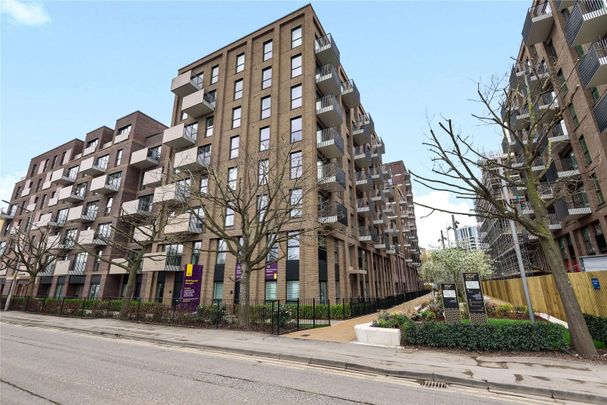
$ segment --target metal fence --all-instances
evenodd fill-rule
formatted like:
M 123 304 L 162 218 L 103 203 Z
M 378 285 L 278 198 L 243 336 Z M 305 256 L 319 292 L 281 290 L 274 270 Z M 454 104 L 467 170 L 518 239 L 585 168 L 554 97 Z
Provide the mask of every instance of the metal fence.
M 202 303 L 196 307 L 192 307 L 190 303 L 175 299 L 170 305 L 152 300 L 131 299 L 122 312 L 123 298 L 92 299 L 72 297 L 57 298 L 39 297 L 13 297 L 9 310 L 69 317 L 94 318 L 114 318 L 142 322 L 184 326 L 241 329 L 240 316 L 246 316 L 238 302 L 225 300 Z M 280 334 L 330 325 L 332 321 L 349 319 L 383 310 L 427 294 L 427 291 L 418 291 L 382 298 L 339 299 L 335 301 L 314 299 L 286 301 L 251 301 L 248 312 L 250 330 L 276 334 Z M 0 304 L 4 307 L 6 297 L 0 297 Z

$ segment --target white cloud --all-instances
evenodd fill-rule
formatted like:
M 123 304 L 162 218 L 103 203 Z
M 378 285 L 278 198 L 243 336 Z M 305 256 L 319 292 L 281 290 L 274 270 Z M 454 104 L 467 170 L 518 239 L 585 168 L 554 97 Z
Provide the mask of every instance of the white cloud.
M 441 245 L 440 241 L 440 232 L 442 229 L 446 236 L 446 228 L 452 224 L 451 214 L 435 211 L 430 216 L 423 218 L 431 212 L 430 209 L 416 205 L 415 208 L 416 221 L 419 243 L 420 246 L 426 248 L 437 248 Z M 419 195 L 415 195 L 414 202 L 433 207 L 455 212 L 469 212 L 471 208 L 466 202 L 462 201 L 451 202 L 449 192 L 439 191 L 432 191 L 427 194 Z M 472 225 L 476 225 L 476 218 L 464 215 L 455 215 L 456 222 L 457 220 L 460 226 Z M 455 237 L 451 231 L 449 237 L 453 243 Z
M 19 181 L 23 177 L 25 173 L 23 172 L 14 172 L 9 174 L 4 174 L 0 176 L 0 201 L 10 201 L 14 187 L 15 183 Z M 0 202 L 0 206 L 4 207 L 8 204 Z
M 1 12 L 11 17 L 12 21 L 16 24 L 32 26 L 39 25 L 43 25 L 51 22 L 51 19 L 41 4 L 37 2 L 32 2 L 17 0 L 1 0 Z

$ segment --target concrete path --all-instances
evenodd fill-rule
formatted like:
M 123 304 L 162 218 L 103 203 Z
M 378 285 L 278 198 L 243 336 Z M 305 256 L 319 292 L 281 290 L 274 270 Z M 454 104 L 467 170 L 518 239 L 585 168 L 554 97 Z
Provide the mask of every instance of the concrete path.
M 334 342 L 351 342 L 356 340 L 354 326 L 358 324 L 371 322 L 378 318 L 379 312 L 339 322 L 331 326 L 313 329 L 299 331 L 283 335 L 284 336 L 292 338 L 316 340 Z M 401 312 L 409 313 L 413 312 L 414 308 L 424 302 L 430 300 L 430 294 L 423 296 L 391 308 L 387 310 L 390 313 Z
M 417 380 L 442 382 L 452 386 L 465 386 L 485 389 L 493 392 L 505 391 L 551 398 L 607 404 L 607 366 L 592 362 L 551 356 L 495 355 L 491 354 L 376 347 L 355 344 L 298 339 L 247 332 L 225 330 L 184 328 L 125 322 L 113 319 L 92 319 L 64 318 L 16 312 L 0 314 L 0 331 L 4 333 L 4 324 L 14 324 L 27 327 L 60 330 L 114 338 L 127 339 L 209 351 L 235 353 L 303 364 L 326 366 L 346 372 L 358 372 Z

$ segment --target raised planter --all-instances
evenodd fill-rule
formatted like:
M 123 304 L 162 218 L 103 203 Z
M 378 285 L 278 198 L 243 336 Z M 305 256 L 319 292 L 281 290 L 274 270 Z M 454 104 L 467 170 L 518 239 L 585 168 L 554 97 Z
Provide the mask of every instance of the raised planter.
M 401 340 L 401 331 L 397 328 L 388 328 L 372 327 L 370 323 L 366 323 L 362 324 L 354 325 L 357 341 L 357 343 L 372 345 L 392 347 L 399 347 Z

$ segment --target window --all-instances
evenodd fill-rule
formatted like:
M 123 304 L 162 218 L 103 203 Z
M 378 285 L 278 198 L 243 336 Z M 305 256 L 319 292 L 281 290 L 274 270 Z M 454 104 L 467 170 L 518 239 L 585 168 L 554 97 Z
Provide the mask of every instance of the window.
M 243 79 L 241 79 L 234 82 L 234 100 L 237 100 L 242 98 L 243 92 Z
M 214 118 L 212 115 L 211 117 L 207 117 L 206 121 L 205 130 L 205 137 L 209 137 L 213 135 L 214 119 Z
M 61 164 L 62 165 L 66 163 L 66 151 L 64 151 L 63 153 L 62 151 Z
M 94 201 L 87 204 L 85 212 L 85 215 L 90 218 L 96 218 L 98 211 L 99 206 L 99 202 L 98 201 Z
M 237 186 L 237 182 L 238 172 L 237 174 L 238 169 L 235 167 L 233 167 L 228 169 L 228 187 L 232 190 L 236 190 Z
M 580 124 L 574 107 L 571 103 L 568 107 L 568 108 L 570 115 L 575 127 L 577 128 L 579 125 Z
M 202 242 L 200 241 L 195 241 L 194 243 L 193 241 L 192 252 L 191 263 L 194 264 L 199 264 L 201 251 L 202 249 Z
M 227 252 L 227 248 L 225 240 L 221 239 L 217 239 L 217 249 L 216 264 L 225 264 Z
M 600 97 L 600 93 L 597 87 L 592 87 L 591 91 L 591 95 L 594 103 L 596 104 L 599 101 Z
M 115 162 L 115 166 L 119 166 L 120 165 L 122 160 L 123 150 L 121 149 L 119 150 L 118 150 L 116 155 Z
M 63 292 L 65 281 L 65 277 L 67 276 L 62 276 L 58 277 L 55 293 L 55 298 L 62 298 L 63 296 Z
M 263 62 L 272 58 L 273 45 L 272 40 L 270 40 L 263 43 Z
M 300 26 L 295 28 L 291 29 L 291 34 L 292 48 L 296 48 L 302 44 L 302 27 Z
M 109 174 L 107 177 L 107 185 L 113 186 L 117 188 L 121 187 L 120 186 L 122 173 L 118 171 L 118 173 Z
M 211 79 L 210 83 L 213 84 L 218 82 L 219 72 L 219 67 L 220 66 L 216 65 L 212 67 L 211 72 Z
M 296 117 L 290 120 L 290 129 L 291 143 L 297 142 L 302 140 L 302 117 Z
M 113 203 L 113 198 L 111 197 L 107 199 L 106 206 L 104 213 L 106 216 L 111 214 L 112 207 Z
M 290 215 L 291 218 L 298 218 L 302 216 L 302 211 L 303 201 L 302 199 L 303 195 L 301 187 L 296 189 L 292 189 L 290 193 L 290 204 L 291 208 Z
M 201 71 L 201 73 L 193 74 L 191 78 L 191 82 L 199 89 L 203 89 L 204 75 Z
M 225 214 L 225 220 L 224 224 L 226 227 L 233 226 L 234 224 L 234 212 L 232 208 L 228 207 L 226 207 Z
M 295 56 L 291 58 L 291 78 L 296 77 L 302 74 L 302 58 L 301 54 Z
M 67 177 L 71 179 L 76 179 L 79 170 L 79 166 L 75 166 L 70 168 L 69 167 Z
M 127 125 L 119 129 L 117 132 L 118 135 L 125 135 L 130 133 L 131 129 L 131 125 Z
M 236 63 L 236 73 L 242 72 L 244 70 L 245 66 L 245 55 L 246 54 L 242 53 L 238 55 L 237 54 Z
M 262 70 L 262 89 L 265 89 L 270 87 L 272 83 L 272 67 L 269 67 Z
M 302 152 L 300 151 L 298 152 L 294 152 L 290 154 L 290 170 L 291 168 L 290 177 L 291 179 L 295 179 L 301 177 L 302 175 Z
M 287 281 L 286 285 L 287 289 L 287 301 L 297 301 L 298 298 L 299 300 L 299 281 Z
M 588 227 L 586 227 L 582 229 L 582 238 L 585 246 L 586 252 L 589 255 L 594 255 L 595 253 L 594 248 L 592 244 L 591 235 Z
M 597 197 L 597 202 L 599 205 L 605 202 L 597 175 L 594 172 L 590 177 L 595 193 Z
M 240 127 L 241 121 L 241 107 L 237 107 L 233 109 L 232 120 L 232 128 L 236 128 Z
M 268 201 L 269 199 L 267 194 L 263 194 L 258 196 L 257 200 L 258 218 L 259 222 L 263 222 L 265 218 L 267 211 Z
M 87 144 L 86 148 L 88 149 L 89 148 L 96 149 L 96 148 L 98 144 L 98 139 L 93 139 L 95 140 L 88 141 Z M 121 134 L 120 130 L 119 129 L 118 133 Z M 129 131 L 130 133 L 130 130 Z
M 258 183 L 261 185 L 267 184 L 267 178 L 269 171 L 269 160 L 267 159 L 263 159 L 265 160 L 260 160 L 258 166 Z
M 302 84 L 291 87 L 291 109 L 293 109 L 298 108 L 302 106 Z
M 66 248 L 72 248 L 75 242 L 78 231 L 77 229 L 69 229 L 71 230 L 67 230 L 65 234 L 64 233 L 63 244 L 64 244 Z
M 200 183 L 199 191 L 201 194 L 205 194 L 208 193 L 208 186 L 209 182 L 208 175 L 207 176 L 206 174 L 201 176 Z
M 600 253 L 605 253 L 606 250 L 607 252 L 607 243 L 603 232 L 599 222 L 598 221 L 593 224 L 593 226 L 596 239 L 596 240 L 599 250 Z
M 101 239 L 109 239 L 111 234 L 111 223 L 103 223 L 105 224 L 100 224 L 97 229 L 97 236 Z
M 288 232 L 287 256 L 287 260 L 300 260 L 300 249 L 299 232 Z
M 234 159 L 238 157 L 239 153 L 239 136 L 234 136 L 230 138 L 230 153 L 229 155 L 230 159 Z
M 579 58 L 582 58 L 584 55 L 584 49 L 582 45 L 578 45 L 576 46 L 575 47 L 576 53 L 577 53 Z
M 223 296 L 223 282 L 214 282 L 213 291 L 213 300 L 216 301 L 221 301 Z
M 277 299 L 277 281 L 266 281 L 265 284 L 265 300 L 268 301 L 276 301 Z
M 183 245 L 179 244 L 170 244 L 164 246 L 164 250 L 166 254 L 165 268 L 170 269 L 173 271 L 178 271 L 181 267 L 181 258 L 183 250 Z
M 557 77 L 563 96 L 568 92 L 568 89 L 565 77 L 561 69 L 557 73 Z
M 274 234 L 270 234 L 268 235 L 267 236 L 267 244 L 271 247 L 267 254 L 266 258 L 266 262 L 268 263 L 272 263 L 277 261 L 279 256 L 279 246 L 276 242 L 276 235 Z
M 582 134 L 579 139 L 580 146 L 582 150 L 583 154 L 584 160 L 587 166 L 589 164 L 593 161 L 592 160 L 587 144 L 586 144 L 584 136 Z
M 196 141 L 198 132 L 198 122 L 195 122 L 188 125 L 185 125 L 184 130 L 184 136 L 188 138 L 193 141 Z
M 56 154 L 53 158 L 51 166 L 51 170 L 52 169 L 55 167 L 57 160 L 57 156 Z
M 96 166 L 104 170 L 107 169 L 109 160 L 109 155 L 103 155 L 105 156 L 98 157 L 96 162 Z
M 552 41 L 549 41 L 546 46 L 548 54 L 550 55 L 554 63 L 554 61 L 558 58 L 556 50 Z
M 270 117 L 271 113 L 271 98 L 272 97 L 268 96 L 261 99 L 261 119 L 264 119 Z
M 91 282 L 90 287 L 88 298 L 94 300 L 95 300 L 98 298 L 100 286 L 99 282 L 98 281 L 96 282 Z
M 259 141 L 260 143 L 259 150 L 262 151 L 268 150 L 270 146 L 270 127 L 264 127 L 260 129 Z
M 33 164 L 30 174 L 30 177 L 34 176 L 36 171 L 37 165 L 38 164 Z

